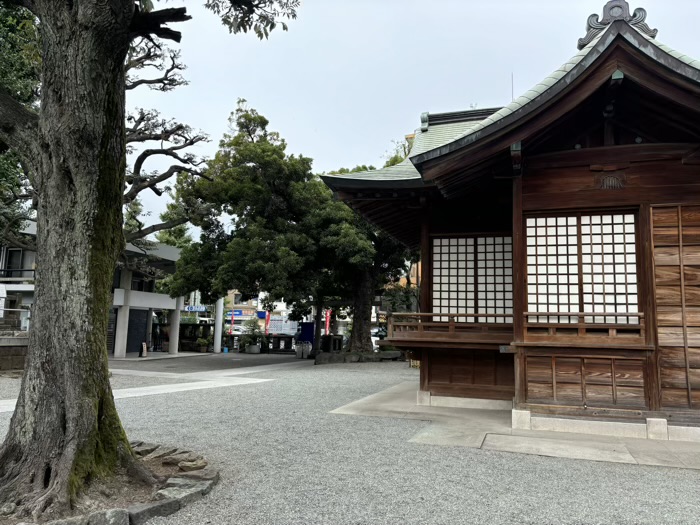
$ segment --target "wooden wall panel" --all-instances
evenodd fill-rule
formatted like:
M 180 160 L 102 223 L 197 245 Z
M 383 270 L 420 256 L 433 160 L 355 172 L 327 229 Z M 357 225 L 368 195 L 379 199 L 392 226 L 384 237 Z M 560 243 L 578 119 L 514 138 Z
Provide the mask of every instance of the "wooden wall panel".
M 685 245 L 700 244 L 700 226 L 694 226 L 690 227 L 685 225 L 682 229 L 683 240 Z
M 672 367 L 670 368 L 681 367 L 685 367 L 686 359 L 685 349 L 682 347 L 661 347 L 658 349 L 659 355 L 659 366 L 662 368 Z
M 532 404 L 555 405 L 581 407 L 585 405 L 589 407 L 648 408 L 646 392 L 645 369 L 648 364 L 646 360 L 626 357 L 572 357 L 564 354 L 538 355 L 527 355 L 525 359 L 527 372 L 527 403 Z
M 681 280 L 680 275 L 680 270 L 678 267 L 658 266 L 655 269 L 656 287 L 662 287 L 667 286 L 680 288 L 680 284 Z
M 592 161 L 587 165 L 572 166 L 560 165 L 545 166 L 533 159 L 523 180 L 523 210 L 527 212 L 554 209 L 590 208 L 592 202 L 601 207 L 610 207 L 627 205 L 654 204 L 667 202 L 692 204 L 684 209 L 682 218 L 685 226 L 699 226 L 700 207 L 693 204 L 700 202 L 700 189 L 697 166 L 685 165 L 678 161 L 666 162 L 634 162 L 617 172 L 612 172 L 620 178 L 623 187 L 612 191 L 601 190 L 601 172 L 595 170 L 594 165 L 601 162 Z M 660 228 L 672 228 L 679 223 L 672 213 L 659 213 L 653 223 Z M 654 233 L 662 238 L 665 233 L 674 235 L 668 230 Z M 694 239 L 698 239 L 697 234 L 700 230 L 696 230 Z
M 646 408 L 645 395 L 645 390 L 643 387 L 639 388 L 627 387 L 617 387 L 616 396 L 616 405 L 627 408 Z
M 663 247 L 656 248 L 654 252 L 654 261 L 656 266 L 678 266 L 680 261 L 680 257 L 679 248 L 677 247 L 661 246 Z
M 552 359 L 548 357 L 529 357 L 527 360 L 527 378 L 528 382 L 543 383 L 553 383 Z
M 682 326 L 683 320 L 683 309 L 679 306 L 659 306 L 657 310 L 657 320 L 658 326 L 670 327 L 677 326 Z M 695 328 L 700 327 L 700 307 L 687 306 L 688 304 L 687 299 L 686 301 L 685 318 L 686 326 L 690 328 Z
M 614 404 L 613 393 L 613 386 L 611 385 L 586 384 L 586 398 L 589 406 L 609 406 Z
M 556 381 L 558 386 L 563 383 L 574 383 L 580 385 L 581 383 L 581 376 L 582 372 L 581 367 L 581 358 L 562 358 L 560 357 L 555 360 L 556 366 Z
M 554 400 L 554 392 L 552 383 L 527 382 L 527 402 L 536 402 L 540 401 L 548 403 Z
M 661 400 L 663 408 L 687 408 L 689 404 L 688 399 L 688 389 L 662 388 L 661 389 Z
M 446 395 L 460 397 L 471 397 L 493 399 L 512 399 L 514 392 L 514 356 L 510 354 L 503 354 L 489 350 L 437 350 L 425 349 L 422 354 L 421 373 L 425 367 L 426 373 L 425 382 L 421 389 L 429 391 L 434 395 Z
M 612 363 L 610 359 L 587 359 L 585 363 L 585 380 L 587 385 L 601 384 L 606 385 L 612 385 Z
M 700 206 L 692 206 L 686 205 L 681 208 L 681 219 L 683 227 L 690 226 L 700 226 Z M 694 171 L 697 173 L 697 167 Z
M 654 245 L 658 247 L 671 245 L 672 246 L 678 246 L 679 242 L 679 231 L 677 227 L 671 227 L 665 228 L 659 227 L 654 229 L 653 235 Z
M 657 313 L 658 349 L 658 361 L 662 408 L 700 409 L 696 393 L 700 392 L 700 205 L 652 207 L 652 215 Z
M 659 327 L 669 327 L 682 326 L 683 314 L 683 309 L 678 306 L 658 306 L 657 311 L 657 322 Z
M 679 307 L 681 303 L 681 286 L 665 286 L 657 285 L 656 290 L 656 304 L 662 306 L 674 306 Z
M 667 207 L 665 208 L 654 208 L 652 212 L 653 222 L 655 227 L 678 227 L 678 214 L 676 208 Z

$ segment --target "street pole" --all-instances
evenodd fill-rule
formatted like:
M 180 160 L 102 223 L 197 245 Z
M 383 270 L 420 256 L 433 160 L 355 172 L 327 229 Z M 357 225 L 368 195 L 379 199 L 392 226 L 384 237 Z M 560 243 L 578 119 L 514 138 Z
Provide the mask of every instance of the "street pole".
M 221 298 L 217 300 L 215 308 L 215 321 L 214 344 L 214 353 L 220 353 L 222 345 L 222 336 L 224 317 L 224 300 L 225 299 Z

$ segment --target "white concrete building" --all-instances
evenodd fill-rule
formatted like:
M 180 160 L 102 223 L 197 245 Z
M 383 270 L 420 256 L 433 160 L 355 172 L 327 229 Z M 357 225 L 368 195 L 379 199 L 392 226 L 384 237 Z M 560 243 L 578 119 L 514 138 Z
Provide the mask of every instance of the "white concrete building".
M 180 312 L 184 305 L 184 298 L 172 298 L 166 294 L 154 293 L 155 283 L 152 278 L 142 273 L 118 267 L 115 271 L 113 290 L 113 308 L 110 313 L 108 328 L 108 351 L 116 358 L 125 358 L 128 352 L 139 352 L 144 341 L 151 348 L 153 341 L 152 329 L 154 313 L 169 311 L 167 350 L 171 353 L 177 353 L 179 349 L 179 336 Z M 14 307 L 22 309 L 20 316 L 23 330 L 29 329 L 31 324 L 31 306 L 34 301 L 34 274 L 36 263 L 36 255 L 34 251 L 8 247 L 0 247 L 0 285 L 4 286 L 7 296 L 19 299 Z M 144 250 L 128 244 L 126 248 L 126 254 L 129 259 L 139 260 L 141 265 L 161 270 L 166 273 L 173 273 L 181 250 L 177 248 L 157 243 L 151 250 Z M 25 233 L 33 234 L 32 228 Z

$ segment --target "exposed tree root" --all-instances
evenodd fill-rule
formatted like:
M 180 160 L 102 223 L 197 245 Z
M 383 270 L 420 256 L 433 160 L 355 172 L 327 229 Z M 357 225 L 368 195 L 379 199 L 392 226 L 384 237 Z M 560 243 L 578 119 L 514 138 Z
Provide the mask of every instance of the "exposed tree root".
M 132 478 L 148 486 L 162 486 L 167 479 L 164 477 L 155 475 L 138 459 L 132 454 L 130 450 L 121 449 L 121 457 L 122 463 L 126 469 L 128 475 Z
M 13 517 L 20 518 L 30 517 L 35 520 L 58 519 L 71 514 L 73 498 L 70 472 L 60 476 L 62 458 L 48 466 L 42 464 L 36 456 L 19 458 L 13 457 L 7 446 L 0 450 L 0 506 L 10 503 L 17 505 Z M 124 469 L 129 477 L 135 481 L 149 487 L 161 487 L 166 479 L 153 474 L 140 460 L 136 458 L 127 446 L 120 446 L 118 469 Z M 86 479 L 83 488 L 87 488 L 95 477 L 90 479 Z

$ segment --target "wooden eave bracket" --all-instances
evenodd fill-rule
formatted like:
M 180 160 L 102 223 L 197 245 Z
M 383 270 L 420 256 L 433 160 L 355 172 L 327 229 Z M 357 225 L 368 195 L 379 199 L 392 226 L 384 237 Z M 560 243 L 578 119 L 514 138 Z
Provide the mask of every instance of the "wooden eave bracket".
M 522 142 L 519 141 L 511 145 L 510 150 L 513 169 L 513 175 L 517 177 L 522 175 L 523 165 L 522 146 Z

